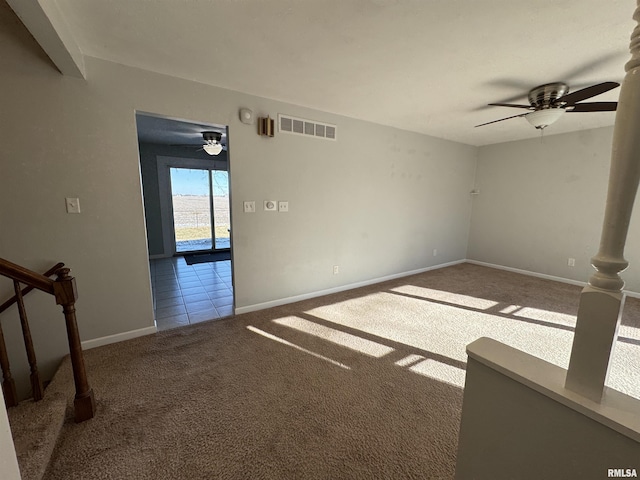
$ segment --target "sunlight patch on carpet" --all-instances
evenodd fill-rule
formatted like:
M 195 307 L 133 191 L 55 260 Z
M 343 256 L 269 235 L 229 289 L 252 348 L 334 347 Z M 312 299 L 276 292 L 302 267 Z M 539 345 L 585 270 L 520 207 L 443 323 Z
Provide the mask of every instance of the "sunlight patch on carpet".
M 415 373 L 462 388 L 464 387 L 465 379 L 465 370 L 431 359 L 425 359 L 425 360 L 410 367 L 409 370 Z
M 394 352 L 394 348 L 354 335 L 322 325 L 294 316 L 272 320 L 274 323 L 284 326 L 315 336 L 333 343 L 372 357 L 379 358 Z
M 499 304 L 497 302 L 490 300 L 459 294 L 449 292 L 410 285 L 405 285 L 391 289 L 390 291 L 422 298 L 426 300 L 433 300 L 445 302 L 451 304 L 483 310 L 491 308 Z
M 625 337 L 631 339 L 640 340 L 640 328 L 635 327 L 626 325 L 619 325 L 619 337 Z
M 281 338 L 269 333 L 252 326 L 246 326 L 247 329 L 262 336 L 298 350 L 328 362 L 339 367 L 349 370 L 351 369 L 350 367 L 341 363 L 306 349 Z
M 508 306 L 503 308 L 498 312 L 505 314 L 513 314 L 517 311 L 522 309 L 523 307 L 519 305 L 510 305 Z
M 517 313 L 513 313 L 513 316 L 517 317 L 526 318 L 564 325 L 575 327 L 576 321 L 576 316 L 534 308 L 532 307 L 522 307 Z

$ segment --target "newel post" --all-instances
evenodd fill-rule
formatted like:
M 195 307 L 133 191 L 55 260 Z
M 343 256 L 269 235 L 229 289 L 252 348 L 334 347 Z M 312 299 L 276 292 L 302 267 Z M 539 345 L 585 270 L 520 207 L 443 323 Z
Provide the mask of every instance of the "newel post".
M 56 271 L 57 278 L 54 282 L 54 292 L 57 304 L 62 305 L 65 318 L 69 346 L 76 391 L 74 405 L 76 422 L 81 422 L 93 418 L 95 411 L 95 401 L 93 391 L 88 384 L 79 333 L 77 326 L 75 311 L 75 302 L 78 298 L 75 279 L 69 275 L 70 269 L 65 267 Z
M 623 255 L 634 202 L 640 178 L 640 96 L 640 26 L 636 26 L 631 37 L 631 59 L 625 66 L 626 74 L 622 83 L 615 122 L 607 201 L 599 251 L 592 259 L 592 264 L 596 269 L 581 295 L 575 334 L 565 387 L 597 402 L 601 401 L 618 330 L 624 299 L 622 292 L 625 283 L 619 274 L 629 266 Z M 640 0 L 638 2 L 633 19 L 640 23 Z

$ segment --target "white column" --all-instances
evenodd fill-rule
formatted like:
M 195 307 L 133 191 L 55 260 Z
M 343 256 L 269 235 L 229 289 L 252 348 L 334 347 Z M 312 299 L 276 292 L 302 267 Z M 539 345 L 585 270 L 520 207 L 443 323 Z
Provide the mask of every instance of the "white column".
M 631 216 L 640 177 L 640 26 L 636 26 L 631 37 L 631 59 L 625 66 L 626 74 L 622 83 L 615 123 L 607 201 L 599 251 L 592 259 L 592 264 L 596 269 L 581 295 L 576 329 L 565 387 L 596 401 L 601 400 L 615 342 L 623 304 L 622 290 L 625 284 L 619 274 L 629 266 L 623 255 Z M 637 7 L 633 18 L 640 23 L 640 0 L 637 0 Z

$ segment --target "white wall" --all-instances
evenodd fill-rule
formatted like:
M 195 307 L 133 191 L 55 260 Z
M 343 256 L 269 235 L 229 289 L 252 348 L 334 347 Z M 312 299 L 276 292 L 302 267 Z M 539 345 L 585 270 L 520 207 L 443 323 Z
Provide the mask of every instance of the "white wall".
M 5 18 L 0 33 L 1 91 L 6 93 L 0 115 L 0 187 L 1 217 L 0 256 L 41 272 L 57 261 L 68 263 L 77 279 L 80 298 L 77 305 L 80 331 L 83 341 L 153 326 L 153 320 L 135 113 L 141 111 L 212 124 L 229 125 L 230 161 L 236 305 L 244 307 L 465 258 L 471 205 L 470 196 L 476 160 L 476 148 L 131 68 L 87 57 L 87 81 L 61 76 L 15 19 Z M 337 142 L 279 134 L 270 139 L 256 135 L 256 128 L 239 123 L 238 108 L 249 107 L 258 115 L 284 113 L 338 125 Z M 36 293 L 28 298 L 37 349 L 50 368 L 66 349 L 62 317 L 52 298 Z M 243 200 L 255 200 L 259 206 L 265 199 L 289 200 L 290 212 L 242 214 Z M 24 357 L 18 338 L 14 312 L 2 314 L 13 360 Z M 64 197 L 79 197 L 83 213 L 73 216 L 65 213 Z M 0 298 L 9 295 L 10 283 L 0 281 Z M 340 265 L 341 274 L 332 275 L 332 265 Z
M 544 137 L 540 139 L 520 141 L 481 147 L 479 151 L 476 186 L 481 192 L 474 200 L 468 258 L 480 261 L 586 282 L 593 271 L 589 260 L 598 250 L 606 199 L 613 131 L 613 127 L 604 128 Z M 640 225 L 636 217 L 640 215 L 637 204 L 626 248 L 626 257 L 632 264 L 623 275 L 629 290 L 640 292 Z M 572 268 L 567 265 L 569 257 L 576 259 L 576 266 Z
M 468 357 L 455 478 L 459 480 L 475 479 L 480 480 L 598 479 L 607 478 L 607 469 L 622 468 L 639 468 L 640 450 L 640 423 L 636 414 L 640 408 L 640 401 L 614 390 L 607 390 L 601 403 L 593 402 L 564 388 L 566 370 L 489 338 L 481 338 L 467 346 Z
M 14 445 L 6 410 L 4 400 L 0 397 L 0 470 L 3 480 L 20 480 L 21 478 Z

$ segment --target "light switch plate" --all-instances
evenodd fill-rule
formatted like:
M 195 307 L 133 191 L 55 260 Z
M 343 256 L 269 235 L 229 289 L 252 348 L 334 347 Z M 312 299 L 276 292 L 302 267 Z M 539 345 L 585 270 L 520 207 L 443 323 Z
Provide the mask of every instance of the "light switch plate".
M 288 201 L 279 201 L 278 204 L 278 210 L 281 212 L 288 212 L 289 208 Z
M 80 209 L 79 198 L 74 198 L 68 197 L 65 199 L 66 205 L 66 209 L 67 213 L 74 214 L 78 214 L 82 211 Z
M 267 211 L 277 211 L 277 201 L 267 200 L 265 200 L 264 203 L 264 210 Z
M 246 213 L 255 213 L 255 201 L 246 201 L 243 204 L 245 214 Z

